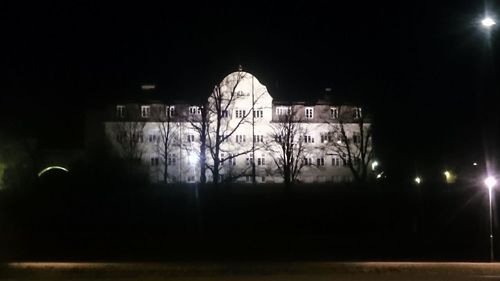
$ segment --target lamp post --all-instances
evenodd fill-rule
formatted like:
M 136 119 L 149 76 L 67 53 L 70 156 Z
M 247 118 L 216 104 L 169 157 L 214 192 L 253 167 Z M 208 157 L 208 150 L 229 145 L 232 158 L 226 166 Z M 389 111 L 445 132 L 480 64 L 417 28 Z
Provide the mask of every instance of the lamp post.
M 489 232 L 490 252 L 490 262 L 493 262 L 494 258 L 493 239 L 494 239 L 493 234 L 492 215 L 493 217 L 492 206 L 492 191 L 497 182 L 495 178 L 491 176 L 488 176 L 484 181 L 485 186 L 488 188 L 489 202 Z

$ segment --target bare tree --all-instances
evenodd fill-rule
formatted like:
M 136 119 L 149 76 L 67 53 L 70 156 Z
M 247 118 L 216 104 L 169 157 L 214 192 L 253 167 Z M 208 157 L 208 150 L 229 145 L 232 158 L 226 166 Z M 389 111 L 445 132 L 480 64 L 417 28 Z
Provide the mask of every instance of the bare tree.
M 341 158 L 350 170 L 355 181 L 360 182 L 365 182 L 368 177 L 369 165 L 373 157 L 372 140 L 372 132 L 370 124 L 366 122 L 368 121 L 366 112 L 362 112 L 360 107 L 355 107 L 339 106 L 337 109 L 337 115 L 333 122 L 330 123 L 329 141 L 326 148 Z
M 303 136 L 306 132 L 305 128 L 302 125 L 302 118 L 299 117 L 295 108 L 291 106 L 288 111 L 287 114 L 279 115 L 277 122 L 271 124 L 272 131 L 269 137 L 270 141 L 266 142 L 266 148 L 270 153 L 277 168 L 277 172 L 282 176 L 287 190 L 290 188 L 291 184 L 297 181 L 301 171 L 305 164 L 302 158 L 304 157 L 305 152 L 305 148 Z
M 159 133 L 158 138 L 154 143 L 156 152 L 159 156 L 163 165 L 163 181 L 167 183 L 168 179 L 169 155 L 171 152 L 171 148 L 174 142 L 172 124 L 172 118 L 175 114 L 175 107 L 167 106 L 159 110 L 156 117 L 157 124 L 157 128 Z
M 189 120 L 191 127 L 195 130 L 198 135 L 199 139 L 199 157 L 198 155 L 199 162 L 200 178 L 200 182 L 203 186 L 206 182 L 206 173 L 207 167 L 206 162 L 207 134 L 209 117 L 208 116 L 207 104 L 201 101 L 195 108 L 196 112 L 190 116 Z
M 236 157 L 250 153 L 252 149 L 240 151 L 236 153 L 231 153 L 223 148 L 223 143 L 229 141 L 238 128 L 243 124 L 247 123 L 251 123 L 248 118 L 253 112 L 254 105 L 264 93 L 258 94 L 250 103 L 250 107 L 239 110 L 236 114 L 237 121 L 230 125 L 230 111 L 234 109 L 234 105 L 238 100 L 245 99 L 245 95 L 238 91 L 238 86 L 245 78 L 247 74 L 241 70 L 226 78 L 219 84 L 215 86 L 209 98 L 207 111 L 208 115 L 208 120 L 206 146 L 214 163 L 207 164 L 206 167 L 212 172 L 213 178 L 213 182 L 216 186 L 220 181 L 220 173 L 223 166 L 220 164 L 224 161 L 231 161 Z M 221 153 L 228 155 L 224 158 L 221 157 Z
M 144 141 L 143 130 L 144 132 L 145 122 L 136 122 L 132 121 L 130 122 L 117 122 L 113 124 L 113 131 L 116 137 L 116 141 L 119 145 L 119 152 L 122 157 L 123 158 L 128 161 L 133 162 L 140 160 L 143 154 L 143 149 L 142 144 Z

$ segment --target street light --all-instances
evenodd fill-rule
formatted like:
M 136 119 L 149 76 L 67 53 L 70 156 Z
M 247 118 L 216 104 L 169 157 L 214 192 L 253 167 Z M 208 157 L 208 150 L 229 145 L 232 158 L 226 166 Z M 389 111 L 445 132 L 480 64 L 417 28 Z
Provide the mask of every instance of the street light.
M 490 28 L 496 24 L 496 23 L 493 18 L 486 16 L 488 17 L 483 18 L 481 21 L 482 26 L 486 28 Z
M 485 186 L 488 188 L 489 200 L 489 227 L 490 247 L 490 262 L 493 262 L 494 258 L 493 241 L 493 236 L 492 215 L 492 191 L 494 187 L 497 183 L 496 179 L 492 176 L 488 176 L 484 181 Z
M 417 185 L 419 185 L 421 182 L 422 181 L 420 177 L 417 176 L 417 178 L 416 176 L 414 180 Z
M 375 162 L 372 162 L 371 166 L 373 171 L 374 170 L 375 170 L 378 165 L 379 165 L 378 161 L 374 161 Z

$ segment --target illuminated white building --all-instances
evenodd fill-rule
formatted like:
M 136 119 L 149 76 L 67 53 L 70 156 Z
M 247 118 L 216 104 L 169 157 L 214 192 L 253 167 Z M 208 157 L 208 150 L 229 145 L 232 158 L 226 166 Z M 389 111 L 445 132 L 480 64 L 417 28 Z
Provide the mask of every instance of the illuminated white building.
M 341 157 L 329 148 L 331 142 L 336 140 L 331 138 L 331 128 L 337 124 L 340 116 L 347 116 L 343 124 L 347 137 L 354 142 L 359 141 L 359 121 L 363 113 L 360 107 L 337 104 L 333 104 L 327 99 L 312 103 L 304 102 L 274 101 L 267 89 L 250 73 L 240 71 L 229 74 L 222 82 L 220 89 L 225 98 L 231 94 L 232 98 L 224 107 L 221 113 L 223 125 L 220 134 L 225 139 L 220 146 L 220 155 L 221 163 L 219 176 L 221 180 L 251 183 L 253 179 L 252 167 L 255 163 L 255 179 L 257 183 L 283 182 L 283 178 L 277 171 L 276 157 L 269 148 L 274 142 L 273 127 L 279 124 L 281 116 L 294 113 L 303 129 L 300 138 L 305 148 L 300 157 L 301 171 L 297 179 L 302 182 L 343 182 L 353 180 L 352 172 Z M 207 138 L 207 145 L 215 139 L 215 126 L 217 119 L 213 109 L 215 99 L 211 95 L 203 105 L 180 102 L 171 105 L 159 102 L 117 104 L 110 108 L 108 118 L 104 124 L 106 135 L 119 152 L 139 159 L 148 169 L 152 181 L 156 182 L 165 180 L 164 170 L 167 166 L 167 182 L 200 182 L 200 133 L 195 126 L 199 126 L 203 111 L 199 106 L 206 106 L 209 126 Z M 213 165 L 214 161 L 207 148 L 206 157 L 207 165 Z M 207 168 L 206 175 L 207 183 L 213 180 L 212 172 Z M 169 132 L 169 142 L 166 150 L 164 143 L 166 128 Z M 369 129 L 370 123 L 365 120 L 362 126 Z

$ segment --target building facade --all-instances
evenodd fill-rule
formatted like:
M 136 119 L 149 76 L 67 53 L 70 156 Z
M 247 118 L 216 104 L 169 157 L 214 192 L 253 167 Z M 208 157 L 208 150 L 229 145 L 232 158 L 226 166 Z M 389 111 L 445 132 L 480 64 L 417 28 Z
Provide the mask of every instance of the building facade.
M 359 106 L 335 104 L 327 99 L 313 102 L 274 101 L 266 87 L 253 75 L 241 70 L 227 75 L 205 102 L 196 103 L 180 102 L 168 104 L 156 101 L 140 103 L 125 103 L 113 105 L 108 111 L 104 125 L 105 135 L 119 154 L 125 158 L 134 159 L 146 167 L 152 181 L 182 182 L 193 183 L 200 181 L 202 165 L 205 169 L 206 182 L 213 182 L 216 176 L 218 182 L 227 181 L 249 183 L 279 183 L 284 181 L 284 176 L 291 176 L 284 171 L 287 162 L 294 173 L 290 181 L 305 182 L 347 182 L 355 179 L 354 171 L 370 164 L 372 150 L 371 146 L 370 123 Z

